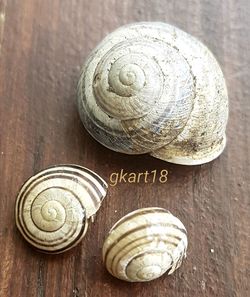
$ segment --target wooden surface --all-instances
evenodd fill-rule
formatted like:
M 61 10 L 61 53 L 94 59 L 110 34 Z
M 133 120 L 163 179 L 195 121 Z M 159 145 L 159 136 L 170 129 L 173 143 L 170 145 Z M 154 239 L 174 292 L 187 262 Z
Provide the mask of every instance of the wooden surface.
M 250 296 L 249 277 L 249 239 L 250 153 L 249 149 L 250 107 L 249 101 L 250 95 L 250 0 L 244 0 L 193 0 L 187 1 L 165 0 L 148 1 L 76 0 L 0 0 L 0 42 L 2 41 L 0 64 L 0 249 L 0 296 L 51 297 L 80 297 L 139 296 L 156 297 L 166 296 L 171 297 L 200 296 L 241 297 Z M 188 167 L 168 164 L 147 156 L 127 156 L 109 151 L 93 140 L 84 129 L 78 116 L 76 104 L 76 87 L 81 65 L 89 53 L 106 34 L 123 24 L 143 20 L 161 20 L 176 25 L 202 40 L 213 52 L 221 65 L 227 81 L 230 99 L 230 119 L 227 130 L 228 144 L 222 156 L 214 162 L 202 166 Z M 168 183 L 140 183 L 135 185 L 122 183 L 110 188 L 108 196 L 82 243 L 71 251 L 57 256 L 48 256 L 37 253 L 22 239 L 15 226 L 13 214 L 16 194 L 23 181 L 39 170 L 57 163 L 73 163 L 83 165 L 95 171 L 108 181 L 111 173 L 123 170 L 137 173 L 154 170 L 168 169 Z M 101 249 L 105 236 L 113 224 L 122 216 L 132 210 L 146 206 L 159 206 L 167 208 L 181 219 L 187 228 L 189 236 L 188 256 L 182 267 L 171 276 L 165 276 L 151 283 L 131 284 L 117 280 L 108 274 L 102 264 Z

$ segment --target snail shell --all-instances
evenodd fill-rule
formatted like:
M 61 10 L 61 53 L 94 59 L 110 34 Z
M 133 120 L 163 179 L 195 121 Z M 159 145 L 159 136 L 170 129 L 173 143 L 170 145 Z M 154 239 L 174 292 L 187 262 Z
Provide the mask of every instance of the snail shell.
M 128 214 L 119 220 L 111 229 L 103 245 L 103 261 L 108 271 L 114 276 L 122 280 L 133 282 L 140 282 L 149 281 L 158 278 L 166 272 L 169 274 L 173 273 L 181 264 L 184 257 L 186 257 L 187 241 L 187 233 L 185 228 L 181 221 L 165 209 L 153 207 L 154 208 L 147 208 L 139 209 Z
M 61 253 L 77 245 L 84 236 L 87 230 L 89 218 L 95 215 L 99 208 L 107 190 L 107 183 L 95 173 L 88 169 L 83 167 L 72 165 L 59 165 L 42 171 L 28 179 L 22 187 L 17 197 L 15 212 L 17 227 L 25 239 L 38 250 L 47 253 Z
M 164 23 L 152 22 L 130 24 L 120 28 L 107 36 L 90 55 L 84 66 L 78 85 L 78 105 L 80 116 L 85 127 L 92 136 L 103 145 L 113 150 L 128 154 L 139 154 L 148 153 L 155 157 L 169 162 L 188 165 L 202 164 L 211 161 L 220 155 L 225 147 L 226 139 L 225 132 L 228 115 L 228 99 L 225 81 L 221 70 L 213 55 L 206 46 L 190 35 L 175 27 Z

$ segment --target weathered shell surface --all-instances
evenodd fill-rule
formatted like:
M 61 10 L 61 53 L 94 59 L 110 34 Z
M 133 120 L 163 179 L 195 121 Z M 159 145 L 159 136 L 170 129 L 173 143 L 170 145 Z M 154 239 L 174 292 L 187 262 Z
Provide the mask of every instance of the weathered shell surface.
M 227 91 L 224 78 L 220 68 L 211 52 L 200 42 L 190 35 L 173 26 L 163 23 L 149 23 L 131 24 L 120 28 L 107 36 L 91 54 L 86 63 L 79 81 L 78 90 L 78 103 L 80 115 L 85 127 L 95 139 L 110 149 L 127 154 L 136 154 L 149 153 L 153 156 L 170 162 L 191 165 L 205 163 L 214 159 L 223 151 L 226 142 L 225 133 L 228 114 L 228 102 Z
M 59 165 L 42 171 L 27 180 L 19 192 L 16 202 L 16 224 L 21 233 L 27 241 L 37 249 L 43 252 L 50 253 L 59 253 L 67 250 L 78 244 L 85 234 L 88 224 L 88 219 L 93 216 L 97 212 L 106 193 L 107 187 L 106 183 L 96 174 L 87 168 L 71 165 Z
M 173 273 L 181 264 L 184 257 L 186 257 L 187 241 L 187 233 L 185 228 L 181 221 L 166 210 L 161 208 L 143 208 L 130 213 L 125 216 L 116 223 L 112 228 L 103 245 L 103 260 L 108 271 L 114 276 L 120 279 L 131 282 L 141 282 L 153 280 L 159 277 L 168 271 L 168 274 Z

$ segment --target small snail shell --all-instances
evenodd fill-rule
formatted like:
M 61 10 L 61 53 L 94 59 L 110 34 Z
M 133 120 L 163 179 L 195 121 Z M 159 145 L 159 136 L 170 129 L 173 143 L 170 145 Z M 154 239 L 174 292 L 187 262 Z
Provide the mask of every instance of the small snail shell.
M 108 271 L 114 276 L 120 279 L 131 282 L 141 282 L 153 280 L 159 277 L 168 271 L 168 274 L 173 273 L 181 264 L 184 257 L 186 257 L 187 241 L 187 235 L 185 227 L 180 220 L 163 208 L 147 208 L 139 209 L 128 214 L 119 220 L 111 229 L 103 245 L 103 260 Z
M 113 150 L 128 154 L 139 154 L 148 153 L 155 157 L 169 162 L 188 165 L 202 164 L 211 161 L 221 154 L 225 146 L 226 141 L 225 132 L 228 115 L 228 99 L 225 81 L 220 68 L 214 57 L 207 47 L 190 35 L 175 27 L 164 23 L 145 22 L 132 24 L 119 28 L 104 39 L 91 54 L 85 64 L 78 85 L 78 105 L 80 116 L 85 127 L 92 136 L 103 145 Z
M 61 253 L 73 247 L 78 244 L 85 234 L 88 224 L 88 219 L 96 214 L 107 191 L 107 183 L 95 173 L 86 168 L 74 165 L 59 165 L 42 171 L 28 179 L 22 187 L 17 197 L 15 213 L 17 226 L 22 235 L 29 243 L 42 252 L 49 253 Z

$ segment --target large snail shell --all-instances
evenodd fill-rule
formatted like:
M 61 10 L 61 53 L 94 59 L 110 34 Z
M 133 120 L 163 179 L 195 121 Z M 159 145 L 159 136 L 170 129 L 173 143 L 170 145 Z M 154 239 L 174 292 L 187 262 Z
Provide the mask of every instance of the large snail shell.
M 88 219 L 96 214 L 107 191 L 107 185 L 103 179 L 89 169 L 83 167 L 72 165 L 59 165 L 61 166 L 52 167 L 42 171 L 27 180 L 21 189 L 17 197 L 16 204 L 16 223 L 19 230 L 26 240 L 37 249 L 43 252 L 50 253 L 58 253 L 63 252 L 73 247 L 78 244 L 85 234 L 88 224 Z
M 118 221 L 112 228 L 103 245 L 103 260 L 108 271 L 114 276 L 120 279 L 131 282 L 140 282 L 149 281 L 158 278 L 166 272 L 170 274 L 176 270 L 181 264 L 183 259 L 186 255 L 187 241 L 186 229 L 179 219 L 174 216 L 166 210 L 161 208 L 143 208 L 130 213 Z
M 226 87 L 223 75 L 219 66 L 211 52 L 198 40 L 186 33 L 168 24 L 147 22 L 131 24 L 120 28 L 107 36 L 91 54 L 86 63 L 79 81 L 78 90 L 78 103 L 80 115 L 85 127 L 94 138 L 105 146 L 116 151 L 129 154 L 138 154 L 149 153 L 153 156 L 170 162 L 182 164 L 201 164 L 215 159 L 223 150 L 225 146 L 225 132 L 228 114 L 228 100 Z

